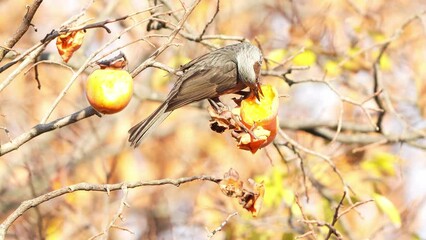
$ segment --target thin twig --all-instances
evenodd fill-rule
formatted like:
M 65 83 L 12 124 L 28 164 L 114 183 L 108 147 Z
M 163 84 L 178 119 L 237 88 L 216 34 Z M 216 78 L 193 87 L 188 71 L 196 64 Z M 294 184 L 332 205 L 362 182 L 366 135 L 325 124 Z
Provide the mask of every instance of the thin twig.
M 127 199 L 128 193 L 128 188 L 126 184 L 123 184 L 122 187 L 123 195 L 121 199 L 119 208 L 118 208 L 116 213 L 108 225 L 104 230 L 104 231 L 90 238 L 90 240 L 96 239 L 98 237 L 102 235 L 104 239 L 108 239 L 109 231 L 112 228 L 116 228 L 121 230 L 125 230 L 129 232 L 133 232 L 129 230 L 119 226 L 115 225 L 116 221 L 119 219 L 123 220 L 123 216 L 124 207 L 128 207 Z M 109 189 L 107 192 L 109 196 Z
M 334 212 L 333 217 L 331 224 L 331 226 L 334 226 L 336 223 L 339 217 L 339 211 L 341 207 L 346 196 L 346 192 L 344 192 L 342 197 L 339 203 Z M 327 235 L 325 239 L 327 240 L 332 236 L 330 235 L 335 234 L 337 238 L 337 231 L 334 229 L 329 228 L 328 234 Z
M 0 129 L 4 131 L 7 136 L 9 141 L 11 141 L 12 137 L 11 139 L 10 132 L 6 127 L 0 126 Z
M 352 210 L 352 209 L 357 208 L 357 207 L 370 202 L 371 202 L 375 201 L 371 199 L 369 200 L 368 200 L 360 202 L 355 203 L 348 208 L 341 212 L 339 216 L 338 216 L 336 221 L 340 219 L 341 217 L 345 215 Z
M 335 235 L 338 240 L 342 240 L 343 239 L 341 235 L 334 226 L 333 226 L 329 223 L 316 220 L 301 220 L 299 221 L 308 224 L 309 226 L 314 225 L 315 225 L 319 227 L 326 227 L 331 231 L 333 235 Z
M 17 68 L 13 70 L 13 72 L 9 74 L 5 80 L 0 84 L 0 92 L 10 84 L 27 66 L 34 62 L 35 62 L 36 59 L 46 47 L 46 44 L 40 44 L 40 46 L 32 51 L 28 56 Z
M 177 26 L 172 32 L 167 39 L 165 43 L 152 53 L 150 57 L 132 71 L 131 74 L 133 77 L 137 75 L 145 69 L 154 62 L 154 60 L 172 44 L 172 42 L 178 33 L 179 33 L 189 16 L 190 15 L 201 0 L 196 0 L 190 8 L 185 11 L 185 13 Z
M 221 225 L 208 234 L 207 238 L 210 239 L 212 239 L 215 234 L 220 231 L 222 231 L 222 230 L 230 220 L 233 217 L 239 214 L 237 213 L 239 212 L 235 212 L 229 215 L 228 216 L 221 224 Z
M 306 221 L 309 221 L 304 211 L 302 204 L 300 202 L 298 195 L 295 195 L 295 201 L 300 210 L 304 223 Z M 310 229 L 309 234 L 310 235 L 312 235 L 313 239 L 317 239 L 317 237 L 315 233 L 314 229 L 311 224 L 308 224 L 309 231 Z M 303 234 L 305 235 L 298 236 L 297 239 L 301 238 L 302 237 L 307 236 L 305 234 L 308 234 L 308 233 Z
M 288 142 L 292 145 L 296 147 L 298 149 L 306 153 L 317 157 L 324 160 L 326 162 L 327 162 L 332 169 L 337 175 L 344 186 L 345 188 L 349 186 L 345 183 L 345 182 L 342 175 L 341 174 L 334 163 L 329 156 L 327 156 L 307 148 L 301 145 L 294 140 L 289 137 L 285 132 L 280 129 L 279 130 L 279 134 L 284 140 Z
M 214 20 L 219 12 L 220 8 L 220 0 L 217 0 L 216 10 L 213 16 L 207 23 L 204 27 L 203 31 L 201 33 L 198 38 L 200 42 L 203 38 L 204 34 L 205 34 L 207 29 Z
M 27 162 L 25 165 L 25 169 L 27 170 L 29 179 L 29 184 L 31 193 L 31 197 L 35 197 L 38 195 L 36 189 L 34 182 L 33 174 L 30 166 L 29 166 Z M 39 207 L 35 207 L 35 210 L 37 218 L 37 228 L 39 236 L 40 239 L 44 239 L 43 226 L 43 217 Z
M 382 57 L 384 53 L 390 44 L 392 42 L 386 42 L 388 43 L 384 44 L 381 48 L 378 56 L 373 64 L 373 92 L 377 92 L 382 91 L 382 86 L 381 79 L 379 75 L 379 64 Z M 383 110 L 379 112 L 378 115 L 376 123 L 378 133 L 379 132 L 383 132 L 382 124 L 383 120 L 384 117 L 387 110 L 385 107 L 383 102 L 379 95 L 378 94 L 374 96 L 374 99 L 379 109 Z
M 60 66 L 65 68 L 69 70 L 74 74 L 75 72 L 73 68 L 65 64 L 58 62 L 47 60 L 40 60 L 42 61 L 38 61 L 35 63 L 24 72 L 24 75 L 28 74 L 28 73 L 31 69 L 36 67 L 37 66 L 41 64 L 51 64 Z
M 111 33 L 111 30 L 105 25 L 112 23 L 125 20 L 132 17 L 151 10 L 155 8 L 161 7 L 161 5 L 157 5 L 149 8 L 144 9 L 140 11 L 135 12 L 131 14 L 120 17 L 113 19 L 108 19 L 94 23 L 89 24 L 81 26 L 73 27 L 64 27 L 64 29 L 60 31 L 60 34 L 64 34 L 64 33 L 82 30 L 85 30 L 95 28 L 103 28 L 109 33 Z
M 374 92 L 372 96 L 368 96 L 365 101 L 359 102 L 355 101 L 348 97 L 344 96 L 332 85 L 327 81 L 323 80 L 311 79 L 297 80 L 297 81 L 290 79 L 286 76 L 292 71 L 287 70 L 286 72 L 282 72 L 282 73 L 277 76 L 279 76 L 283 78 L 285 82 L 291 86 L 295 84 L 308 83 L 317 83 L 324 84 L 339 97 L 340 101 L 349 103 L 362 109 L 363 113 L 364 113 L 371 124 L 375 129 L 378 129 L 377 125 L 372 121 L 372 119 L 371 115 L 368 110 L 371 110 L 379 112 L 383 112 L 383 109 L 379 108 L 377 108 L 365 107 L 366 102 L 373 98 L 374 98 L 380 94 L 382 92 L 379 90 L 375 92 Z M 337 137 L 338 133 L 332 138 L 334 139 Z M 342 107 L 340 111 L 342 112 L 343 110 L 343 105 L 340 106 Z M 272 72 L 276 77 L 275 73 L 276 72 Z M 337 131 L 337 133 L 341 132 Z

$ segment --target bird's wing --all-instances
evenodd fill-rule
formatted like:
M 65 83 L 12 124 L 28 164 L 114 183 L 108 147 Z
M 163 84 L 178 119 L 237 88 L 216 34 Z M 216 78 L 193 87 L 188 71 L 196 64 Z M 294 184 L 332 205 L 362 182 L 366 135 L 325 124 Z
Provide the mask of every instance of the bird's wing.
M 209 65 L 207 62 L 205 67 L 198 63 L 197 66 L 193 66 L 186 71 L 182 77 L 178 79 L 174 88 L 172 89 L 168 98 L 169 99 L 167 111 L 171 111 L 188 104 L 194 102 L 209 98 L 214 98 L 226 93 L 234 92 L 240 90 L 245 87 L 238 81 L 236 62 L 229 60 L 220 64 Z
M 206 53 L 198 57 L 193 59 L 187 63 L 181 66 L 179 70 L 184 71 L 202 62 L 205 64 L 212 64 L 208 62 L 211 60 L 211 57 L 220 59 L 218 58 L 228 57 L 232 58 L 232 56 L 240 47 L 246 43 L 238 43 L 236 44 L 228 45 L 224 47 L 214 50 L 208 53 Z

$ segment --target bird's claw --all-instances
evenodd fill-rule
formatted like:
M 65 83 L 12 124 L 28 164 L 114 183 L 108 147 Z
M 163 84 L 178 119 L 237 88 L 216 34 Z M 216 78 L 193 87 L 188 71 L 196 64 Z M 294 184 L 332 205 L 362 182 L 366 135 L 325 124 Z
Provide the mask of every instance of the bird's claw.
M 223 103 L 218 99 L 208 99 L 209 102 L 215 112 L 220 114 L 221 113 L 227 111 L 229 111 L 229 108 Z

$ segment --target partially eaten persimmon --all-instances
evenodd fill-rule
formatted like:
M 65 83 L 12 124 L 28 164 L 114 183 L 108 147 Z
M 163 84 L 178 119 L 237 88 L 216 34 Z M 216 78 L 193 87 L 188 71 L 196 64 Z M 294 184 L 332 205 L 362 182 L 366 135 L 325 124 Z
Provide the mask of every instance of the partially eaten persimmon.
M 278 121 L 277 117 L 278 113 L 279 98 L 275 87 L 268 85 L 261 85 L 262 93 L 258 100 L 253 93 L 244 99 L 236 99 L 235 102 L 237 103 L 238 107 L 231 110 L 227 107 L 219 109 L 213 107 L 209 107 L 209 113 L 211 117 L 210 124 L 211 129 L 216 132 L 221 133 L 227 130 L 231 130 L 231 135 L 237 140 L 239 149 L 250 150 L 253 154 L 259 149 L 266 146 L 273 141 L 277 133 L 278 125 Z
M 242 149 L 249 150 L 254 153 L 260 148 L 264 147 L 273 141 L 277 133 L 278 123 L 277 118 L 279 101 L 276 89 L 270 85 L 261 85 L 263 96 L 262 95 L 259 100 L 254 95 L 251 95 L 242 101 L 239 111 L 242 123 L 250 130 L 250 133 L 243 133 L 239 135 L 238 143 L 238 147 Z

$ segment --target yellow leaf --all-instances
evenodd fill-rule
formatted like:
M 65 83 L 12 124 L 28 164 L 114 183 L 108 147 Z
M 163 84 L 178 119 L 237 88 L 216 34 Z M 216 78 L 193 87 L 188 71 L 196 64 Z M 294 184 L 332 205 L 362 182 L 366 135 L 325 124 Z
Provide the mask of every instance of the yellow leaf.
M 49 220 L 48 219 L 47 226 L 45 234 L 46 232 L 46 240 L 55 240 L 62 239 L 62 232 L 63 220 L 62 220 L 58 218 L 54 218 Z
M 396 173 L 395 169 L 395 165 L 398 159 L 398 158 L 393 155 L 386 152 L 378 152 L 374 154 L 372 158 L 362 162 L 361 164 L 361 168 L 362 168 L 377 176 L 384 176 L 382 175 L 394 176 Z
M 189 62 L 191 59 L 183 55 L 179 54 L 169 60 L 168 65 L 175 68 L 179 68 L 180 66 L 185 64 Z
M 324 70 L 326 71 L 327 75 L 328 76 L 332 77 L 339 76 L 341 73 L 341 69 L 339 65 L 336 61 L 331 60 L 327 60 L 324 66 Z
M 315 64 L 317 59 L 317 57 L 315 53 L 311 50 L 305 50 L 305 51 L 297 55 L 293 58 L 293 64 L 299 66 L 310 66 Z
M 384 53 L 381 57 L 379 63 L 380 69 L 385 71 L 389 71 L 392 67 L 392 61 L 391 59 L 387 53 Z M 379 50 L 377 50 L 373 52 L 373 58 L 375 59 L 377 58 L 379 54 Z
M 356 47 L 353 47 L 349 49 L 347 55 L 349 59 L 344 61 L 343 65 L 343 68 L 354 72 L 359 70 L 363 67 L 364 61 L 361 57 L 360 52 L 360 48 Z
M 303 46 L 306 48 L 312 48 L 310 47 L 314 46 L 314 42 L 310 39 L 305 39 L 303 43 Z
M 411 240 L 421 240 L 420 236 L 414 233 L 412 233 L 411 238 Z
M 290 205 L 294 203 L 295 199 L 295 195 L 293 191 L 291 189 L 287 188 L 283 188 L 282 191 L 282 200 L 288 205 Z
M 371 34 L 371 35 L 373 39 L 374 42 L 377 43 L 382 43 L 386 41 L 387 40 L 389 39 L 385 36 L 385 35 L 381 33 L 374 32 L 372 33 Z
M 390 220 L 396 228 L 400 228 L 401 226 L 401 217 L 396 207 L 395 206 L 389 199 L 382 195 L 375 193 L 374 195 L 373 193 L 373 198 L 378 207 Z
M 270 41 L 270 34 L 266 33 L 258 33 L 260 34 L 256 35 L 256 42 L 257 42 L 261 45 L 262 45 Z
M 270 67 L 273 67 L 284 61 L 287 53 L 288 52 L 284 49 L 273 49 L 267 56 L 268 61 L 269 59 L 269 63 Z
M 156 91 L 167 91 L 167 85 L 172 77 L 172 75 L 160 69 L 153 69 L 153 72 L 151 76 L 151 87 Z
M 392 62 L 388 54 L 383 54 L 380 60 L 379 64 L 381 69 L 387 71 L 389 71 L 392 67 Z
M 296 202 L 294 201 L 290 208 L 291 212 L 296 218 L 300 218 L 302 216 L 302 212 L 300 208 Z

